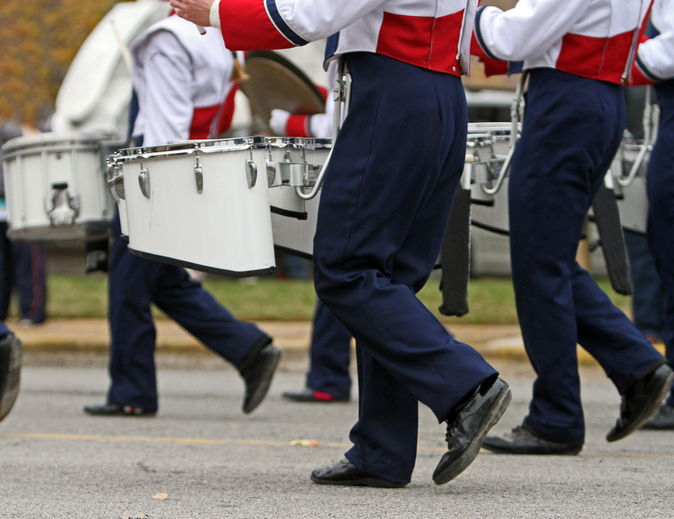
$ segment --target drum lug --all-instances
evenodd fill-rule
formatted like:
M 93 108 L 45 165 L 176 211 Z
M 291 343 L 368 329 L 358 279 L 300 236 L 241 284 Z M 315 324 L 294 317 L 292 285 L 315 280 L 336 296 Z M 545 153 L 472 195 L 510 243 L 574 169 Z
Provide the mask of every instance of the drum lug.
M 142 194 L 148 199 L 150 199 L 150 179 L 149 170 L 141 165 L 141 167 L 138 178 L 139 183 Z
M 255 186 L 257 181 L 258 169 L 256 164 L 251 160 L 246 160 L 246 176 L 249 189 L 251 189 Z
M 196 163 L 194 168 L 194 172 L 197 192 L 199 194 L 203 193 L 203 168 L 200 164 L 199 158 L 197 155 L 196 159 Z
M 115 162 L 109 162 L 106 164 L 107 176 L 107 181 L 108 187 L 112 194 L 116 202 L 118 202 L 125 199 L 124 185 L 123 180 L 123 175 L 120 174 L 121 168 L 119 164 Z
M 79 215 L 80 207 L 80 203 L 79 196 L 70 196 L 67 183 L 57 183 L 52 185 L 52 192 L 46 202 L 46 211 L 52 226 L 65 225 L 74 225 L 76 219 Z
M 282 185 L 283 181 L 278 174 L 277 163 L 271 160 L 266 160 L 265 163 L 268 183 L 268 187 L 276 187 Z

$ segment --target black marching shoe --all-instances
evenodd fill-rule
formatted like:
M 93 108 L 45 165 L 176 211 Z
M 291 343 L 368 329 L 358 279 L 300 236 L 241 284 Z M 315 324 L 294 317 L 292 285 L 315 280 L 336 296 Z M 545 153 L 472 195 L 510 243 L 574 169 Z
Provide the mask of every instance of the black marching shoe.
M 314 390 L 306 386 L 304 389 L 296 392 L 283 392 L 281 396 L 285 399 L 296 402 L 309 403 L 340 403 L 349 402 L 350 398 L 339 397 L 332 394 Z
M 23 349 L 22 342 L 12 333 L 10 332 L 0 336 L 0 422 L 9 414 L 17 399 L 20 387 L 20 382 L 22 365 Z
M 397 483 L 373 476 L 359 469 L 348 460 L 344 459 L 332 465 L 315 469 L 311 474 L 311 481 L 317 484 L 326 485 L 359 486 L 365 486 L 387 488 L 403 488 L 407 483 Z
M 446 483 L 456 477 L 471 464 L 477 455 L 487 432 L 495 425 L 504 413 L 511 400 L 511 393 L 508 384 L 498 377 L 496 380 L 483 383 L 475 392 L 447 421 L 447 436 L 448 452 L 443 455 L 433 474 L 433 480 L 438 485 Z
M 642 426 L 642 429 L 657 430 L 674 430 L 674 406 L 663 404 L 652 418 L 652 419 Z
M 245 392 L 242 409 L 245 414 L 251 413 L 262 402 L 266 395 L 270 386 L 281 357 L 281 350 L 272 344 L 268 344 L 259 350 L 252 359 L 247 360 L 246 366 L 240 369 L 240 373 L 244 380 L 245 384 Z
M 500 437 L 496 436 L 487 436 L 483 442 L 482 447 L 493 452 L 507 454 L 565 455 L 574 455 L 579 453 L 582 449 L 583 445 L 583 441 L 570 442 L 557 442 L 546 440 L 536 435 L 534 431 L 525 424 L 523 424 L 514 428 L 509 432 Z
M 635 382 L 623 393 L 620 414 L 616 424 L 606 436 L 607 441 L 612 442 L 622 439 L 642 426 L 658 409 L 662 401 L 669 391 L 674 380 L 674 374 L 669 366 L 664 364 Z
M 83 411 L 87 414 L 95 416 L 117 416 L 140 417 L 148 417 L 155 416 L 157 412 L 156 410 L 145 410 L 139 407 L 125 406 L 109 403 L 99 404 L 84 406 Z

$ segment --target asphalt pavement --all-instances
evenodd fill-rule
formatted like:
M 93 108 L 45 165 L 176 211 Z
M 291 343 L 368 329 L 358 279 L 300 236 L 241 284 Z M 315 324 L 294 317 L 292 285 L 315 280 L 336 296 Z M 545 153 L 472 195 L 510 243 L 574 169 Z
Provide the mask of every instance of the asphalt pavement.
M 211 355 L 158 354 L 160 409 L 155 418 L 106 418 L 85 416 L 82 406 L 103 401 L 107 382 L 105 355 L 95 351 L 50 353 L 27 349 L 21 395 L 12 413 L 0 426 L 0 509 L 4 518 L 114 518 L 427 518 L 674 518 L 674 432 L 639 432 L 612 445 L 603 440 L 618 414 L 619 396 L 598 367 L 583 367 L 582 376 L 587 435 L 585 447 L 579 456 L 505 456 L 483 452 L 463 474 L 445 486 L 435 486 L 430 476 L 443 451 L 444 430 L 425 407 L 420 407 L 419 453 L 411 484 L 400 490 L 317 486 L 308 480 L 311 469 L 338 460 L 349 446 L 348 432 L 357 415 L 357 404 L 297 404 L 284 401 L 279 394 L 302 385 L 307 355 L 288 354 L 265 402 L 251 416 L 240 413 L 243 385 L 236 372 Z M 526 363 L 494 358 L 493 362 L 513 388 L 513 404 L 494 431 L 502 432 L 518 424 L 525 415 L 533 374 Z

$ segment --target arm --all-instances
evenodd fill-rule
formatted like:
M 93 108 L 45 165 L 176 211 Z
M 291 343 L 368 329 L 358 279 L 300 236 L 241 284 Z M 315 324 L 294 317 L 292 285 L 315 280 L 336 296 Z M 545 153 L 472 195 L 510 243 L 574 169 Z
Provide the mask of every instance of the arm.
M 479 45 L 490 58 L 513 61 L 531 59 L 545 53 L 549 47 L 557 42 L 582 18 L 590 3 L 590 0 L 524 0 L 520 0 L 515 7 L 505 12 L 495 7 L 482 7 L 477 11 L 475 32 Z
M 664 2 L 665 7 L 661 8 L 662 19 L 658 19 L 660 34 L 652 39 L 647 39 L 639 46 L 638 55 L 633 67 L 631 77 L 631 84 L 648 84 L 670 79 L 674 79 L 674 2 Z
M 144 145 L 151 146 L 165 144 L 171 141 L 188 139 L 194 109 L 192 100 L 193 86 L 191 60 L 176 38 L 171 33 L 161 31 L 154 35 L 140 55 L 144 65 L 145 81 L 138 91 L 141 112 L 143 116 Z
M 210 0 L 171 0 L 171 5 L 175 8 L 178 15 L 196 23 L 219 26 L 222 30 L 227 48 L 234 50 L 276 49 L 302 45 L 334 34 L 385 3 L 386 0 L 350 0 L 346 1 L 326 0 L 216 0 L 212 4 Z

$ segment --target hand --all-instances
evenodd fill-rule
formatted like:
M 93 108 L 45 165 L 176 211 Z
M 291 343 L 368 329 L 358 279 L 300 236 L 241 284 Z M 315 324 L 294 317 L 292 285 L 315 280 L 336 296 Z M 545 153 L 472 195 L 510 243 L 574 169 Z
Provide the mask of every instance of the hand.
M 286 135 L 286 125 L 289 118 L 291 114 L 285 110 L 279 109 L 273 109 L 271 112 L 271 118 L 270 116 L 269 126 L 275 135 L 279 135 L 282 136 Z
M 170 0 L 170 4 L 175 10 L 177 15 L 198 25 L 203 26 L 210 26 L 210 10 L 213 0 Z

